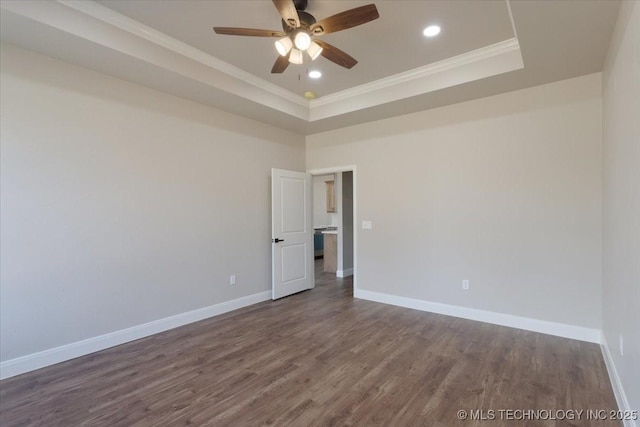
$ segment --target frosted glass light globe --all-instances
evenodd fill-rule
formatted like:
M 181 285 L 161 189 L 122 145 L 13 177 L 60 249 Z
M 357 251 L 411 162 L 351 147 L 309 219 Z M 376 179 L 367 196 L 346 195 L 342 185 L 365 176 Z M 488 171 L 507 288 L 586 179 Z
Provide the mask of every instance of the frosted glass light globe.
M 304 51 L 309 48 L 311 41 L 310 35 L 305 32 L 301 31 L 296 34 L 294 41 L 295 46 L 300 50 Z

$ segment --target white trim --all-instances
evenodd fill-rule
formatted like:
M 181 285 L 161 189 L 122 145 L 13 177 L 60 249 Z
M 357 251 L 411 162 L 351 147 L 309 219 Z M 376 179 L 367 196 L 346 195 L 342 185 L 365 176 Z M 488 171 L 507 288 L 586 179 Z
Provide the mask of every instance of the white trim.
M 314 176 L 319 175 L 324 175 L 336 173 L 343 172 L 355 171 L 356 167 L 355 165 L 343 165 L 345 166 L 340 166 L 325 168 L 313 169 L 307 170 L 307 174 L 308 173 Z
M 510 0 L 505 0 L 510 20 L 513 32 L 514 38 L 518 39 L 517 29 L 516 28 L 510 3 Z
M 217 103 L 213 94 L 219 91 L 245 99 L 307 122 L 309 117 L 308 100 L 276 85 L 239 69 L 215 57 L 177 40 L 90 0 L 79 1 L 59 0 L 43 2 L 1 2 L 0 8 L 65 33 L 126 56 L 125 60 L 133 58 L 174 74 L 167 82 L 169 88 L 174 81 L 183 83 L 190 81 L 205 85 L 212 92 L 205 97 L 211 104 L 224 109 L 224 105 Z M 202 103 L 202 99 L 195 99 L 181 90 L 182 96 Z M 76 65 L 87 66 L 81 59 Z M 95 69 L 100 72 L 101 67 Z
M 352 181 L 353 189 L 353 265 L 352 272 L 353 278 L 353 283 L 354 297 L 358 287 L 357 263 L 358 239 L 358 229 L 357 225 L 358 221 L 357 212 L 357 165 L 344 165 L 342 166 L 338 166 L 325 168 L 309 169 L 308 168 L 307 173 L 313 176 L 352 171 L 353 173 Z
M 346 268 L 348 269 L 339 270 L 336 272 L 336 276 L 341 278 L 348 277 L 353 275 L 353 268 Z
M 481 48 L 482 54 L 478 54 L 474 59 L 468 58 L 466 60 L 456 61 L 452 57 L 450 64 L 437 64 L 441 67 L 435 67 L 417 78 L 402 79 L 387 87 L 359 87 L 353 88 L 359 96 L 350 96 L 324 104 L 313 104 L 327 98 L 331 100 L 334 94 L 311 101 L 309 112 L 309 120 L 312 122 L 356 111 L 447 88 L 517 70 L 524 67 L 521 51 L 512 45 L 507 48 L 491 50 L 490 47 Z M 518 43 L 513 38 L 513 43 Z
M 312 109 L 324 105 L 330 104 L 384 89 L 390 88 L 403 83 L 425 78 L 433 75 L 461 67 L 504 54 L 520 50 L 519 43 L 516 38 L 512 38 L 483 47 L 413 69 L 334 93 L 310 101 L 310 108 Z
M 109 24 L 129 33 L 163 47 L 215 69 L 251 85 L 265 90 L 288 101 L 304 106 L 311 110 L 315 107 L 360 96 L 365 93 L 377 91 L 453 69 L 511 52 L 521 50 L 515 33 L 515 25 L 511 19 L 512 27 L 514 31 L 514 38 L 506 40 L 430 64 L 400 73 L 342 91 L 333 93 L 311 101 L 306 100 L 294 93 L 245 71 L 202 51 L 104 6 L 93 1 L 65 0 L 56 0 L 61 4 Z M 510 5 L 506 0 L 507 7 L 511 18 Z
M 523 68 L 523 61 L 517 36 L 506 40 L 430 64 L 308 101 L 299 95 L 268 80 L 254 75 L 203 51 L 98 3 L 90 0 L 58 0 L 46 2 L 2 2 L 0 8 L 90 42 L 171 72 L 177 79 L 188 79 L 205 85 L 214 92 L 220 91 L 250 101 L 309 123 L 369 108 L 399 100 Z M 206 96 L 212 104 L 224 109 L 223 105 L 217 104 L 211 93 Z M 510 3 L 505 1 L 511 20 Z
M 618 373 L 606 339 L 604 333 L 601 334 L 601 349 L 612 387 L 619 411 L 630 411 L 636 408 L 631 408 Z M 624 420 L 623 422 L 625 427 L 640 427 L 639 423 L 633 420 Z
M 367 300 L 435 313 L 505 326 L 583 341 L 595 343 L 600 343 L 601 335 L 601 330 L 553 322 L 494 312 L 421 300 L 365 290 L 354 290 L 354 297 Z
M 247 83 L 265 90 L 275 95 L 302 106 L 308 107 L 309 101 L 292 92 L 254 75 L 176 39 L 151 27 L 145 25 L 120 13 L 93 1 L 79 0 L 57 0 L 57 2 L 77 11 L 81 12 L 155 44 L 163 47 L 215 69 L 237 78 Z
M 135 326 L 35 353 L 13 359 L 0 363 L 0 379 L 4 379 L 92 353 L 142 338 L 181 326 L 225 313 L 271 299 L 271 291 L 262 292 L 228 301 Z

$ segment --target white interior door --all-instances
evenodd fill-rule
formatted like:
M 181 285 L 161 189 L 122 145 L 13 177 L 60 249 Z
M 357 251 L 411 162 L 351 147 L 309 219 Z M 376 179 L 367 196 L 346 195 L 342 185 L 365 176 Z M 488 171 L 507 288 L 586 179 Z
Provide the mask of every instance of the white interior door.
M 272 169 L 272 299 L 278 299 L 314 287 L 313 265 L 313 233 L 311 199 L 312 180 L 310 175 L 303 173 L 277 169 Z

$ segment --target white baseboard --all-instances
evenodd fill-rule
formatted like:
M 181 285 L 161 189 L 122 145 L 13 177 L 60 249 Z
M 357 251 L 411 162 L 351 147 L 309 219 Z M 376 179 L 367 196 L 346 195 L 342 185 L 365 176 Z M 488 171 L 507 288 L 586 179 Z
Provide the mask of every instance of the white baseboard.
M 85 355 L 111 347 L 129 342 L 171 329 L 208 318 L 271 299 L 271 291 L 266 291 L 228 301 L 180 314 L 95 337 L 13 359 L 0 363 L 0 379 L 4 379 Z
M 638 408 L 631 408 L 618 374 L 606 339 L 603 332 L 601 339 L 601 348 L 603 356 L 618 407 L 619 411 L 630 411 Z M 638 420 L 624 420 L 623 422 L 625 427 L 640 427 Z
M 601 335 L 601 330 L 570 325 L 493 312 L 482 310 L 415 299 L 359 289 L 354 289 L 354 297 L 367 300 L 435 313 L 484 322 L 568 338 L 594 343 L 600 343 Z
M 337 270 L 336 275 L 336 276 L 341 278 L 348 277 L 353 275 L 353 268 L 349 268 L 347 269 L 341 270 Z

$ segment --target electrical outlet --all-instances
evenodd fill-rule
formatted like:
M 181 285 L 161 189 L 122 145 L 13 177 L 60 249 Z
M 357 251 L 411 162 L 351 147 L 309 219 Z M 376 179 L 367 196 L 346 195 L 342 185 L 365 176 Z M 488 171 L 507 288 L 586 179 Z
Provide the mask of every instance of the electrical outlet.
M 619 337 L 619 343 L 620 355 L 623 356 L 624 354 L 624 343 L 622 334 L 620 334 Z
M 462 289 L 465 290 L 469 290 L 469 280 L 463 280 L 462 283 Z
M 236 275 L 231 275 L 229 278 L 229 284 L 231 285 L 235 285 L 236 283 Z

